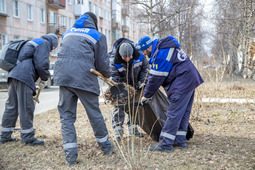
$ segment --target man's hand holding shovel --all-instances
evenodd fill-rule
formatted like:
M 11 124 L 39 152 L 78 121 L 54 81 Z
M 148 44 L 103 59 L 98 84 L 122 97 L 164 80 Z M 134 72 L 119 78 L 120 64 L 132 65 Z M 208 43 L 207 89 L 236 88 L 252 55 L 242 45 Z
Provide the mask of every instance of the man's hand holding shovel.
M 38 99 L 40 94 L 40 91 L 46 87 L 47 83 L 47 81 L 40 80 L 39 84 L 39 88 L 36 96 L 35 97 L 35 104 L 40 102 L 39 101 Z

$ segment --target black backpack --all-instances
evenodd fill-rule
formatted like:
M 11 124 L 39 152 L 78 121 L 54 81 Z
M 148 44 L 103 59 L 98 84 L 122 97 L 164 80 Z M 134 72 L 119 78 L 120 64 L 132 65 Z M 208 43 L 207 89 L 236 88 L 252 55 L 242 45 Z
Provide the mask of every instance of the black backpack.
M 22 47 L 28 40 L 13 40 L 7 43 L 7 44 L 3 46 L 3 48 L 0 53 L 0 68 L 6 71 L 10 71 L 12 68 L 16 66 L 16 64 L 20 62 L 18 59 L 19 52 Z

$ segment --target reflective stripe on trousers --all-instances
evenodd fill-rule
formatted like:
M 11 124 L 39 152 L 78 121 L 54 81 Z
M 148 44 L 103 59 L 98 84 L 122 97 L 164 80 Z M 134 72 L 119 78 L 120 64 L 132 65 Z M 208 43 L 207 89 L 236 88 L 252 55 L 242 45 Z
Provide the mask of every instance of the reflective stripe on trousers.
M 194 90 L 192 90 L 188 92 L 180 95 L 172 95 L 169 99 L 170 103 L 169 107 L 167 111 L 167 119 L 164 126 L 163 126 L 161 134 L 159 139 L 159 143 L 158 143 L 162 148 L 166 148 L 167 149 L 171 148 L 175 141 L 178 143 L 186 143 L 186 133 L 188 125 L 189 118 L 193 102 L 194 94 Z

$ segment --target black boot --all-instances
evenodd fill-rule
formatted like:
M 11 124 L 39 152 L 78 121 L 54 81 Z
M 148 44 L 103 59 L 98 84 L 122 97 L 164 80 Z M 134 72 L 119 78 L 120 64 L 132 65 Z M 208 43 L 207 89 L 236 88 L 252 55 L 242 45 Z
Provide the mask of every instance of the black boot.
M 12 142 L 16 141 L 16 138 L 12 138 L 12 136 L 10 139 L 6 140 L 0 140 L 0 144 L 3 144 L 8 142 Z
M 158 151 L 170 153 L 173 152 L 173 148 L 172 147 L 168 149 L 161 148 L 159 145 L 152 145 L 150 146 L 149 147 L 149 151 Z
M 21 141 L 21 144 L 23 144 L 31 146 L 44 145 L 44 141 L 42 140 L 40 140 L 36 138 L 32 141 Z

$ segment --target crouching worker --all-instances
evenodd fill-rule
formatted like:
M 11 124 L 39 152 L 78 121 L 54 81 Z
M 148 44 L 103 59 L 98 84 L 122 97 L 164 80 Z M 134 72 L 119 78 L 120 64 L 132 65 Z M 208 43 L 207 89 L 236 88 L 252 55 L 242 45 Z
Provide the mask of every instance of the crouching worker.
M 140 39 L 138 43 L 138 48 L 145 54 L 150 58 L 149 62 L 152 66 L 149 74 L 148 81 L 145 88 L 144 95 L 141 101 L 143 103 L 153 96 L 153 95 L 162 84 L 168 97 L 170 104 L 167 111 L 167 119 L 163 127 L 160 135 L 158 144 L 156 145 L 150 146 L 149 151 L 156 151 L 173 152 L 173 146 L 177 146 L 185 149 L 187 145 L 186 144 L 186 136 L 189 119 L 193 102 L 195 88 L 204 82 L 196 68 L 190 60 L 188 56 L 184 53 L 176 39 L 170 36 L 163 39 L 157 40 L 159 39 L 152 40 L 150 37 L 146 36 Z
M 118 83 L 127 83 L 132 86 L 137 90 L 139 90 L 143 88 L 145 84 L 146 75 L 148 70 L 149 65 L 146 57 L 135 48 L 130 40 L 123 38 L 121 38 L 114 43 L 115 52 L 114 54 L 114 58 L 111 64 L 111 72 L 112 80 Z M 125 117 L 125 112 L 120 108 L 115 107 L 113 113 L 112 125 L 115 133 L 115 140 L 120 141 L 124 131 L 123 125 Z M 128 130 L 128 134 L 130 135 L 134 134 L 137 137 L 142 137 L 145 135 L 139 132 L 137 126 L 132 122 L 134 122 L 133 118 L 129 115 L 127 120 Z M 126 111 L 127 113 L 130 111 Z
M 41 80 L 39 84 L 41 89 L 45 87 L 50 74 L 48 70 L 49 68 L 49 52 L 58 46 L 58 40 L 56 34 L 48 34 L 39 38 L 31 40 L 25 43 L 22 47 L 19 53 L 18 57 L 19 63 L 9 72 L 8 77 L 8 98 L 6 102 L 5 109 L 2 120 L 2 124 L 0 144 L 2 144 L 11 141 L 15 141 L 16 139 L 11 137 L 15 127 L 17 121 L 18 115 L 20 119 L 21 133 L 21 143 L 24 143 L 26 145 L 44 145 L 44 141 L 39 139 L 35 138 L 35 133 L 33 127 L 33 122 L 35 105 L 33 96 L 36 94 L 36 88 L 35 83 L 40 76 Z
M 60 116 L 63 144 L 67 163 L 71 166 L 76 163 L 76 160 L 78 156 L 78 149 L 76 131 L 74 124 L 76 120 L 76 112 L 78 99 L 80 100 L 85 109 L 94 132 L 98 145 L 105 155 L 111 155 L 114 148 L 113 143 L 109 141 L 108 137 L 109 137 L 107 128 L 102 114 L 99 107 L 99 101 L 98 97 L 100 93 L 98 80 L 97 76 L 91 73 L 89 69 L 95 69 L 102 73 L 105 77 L 109 77 L 110 75 L 109 59 L 107 55 L 107 46 L 106 37 L 102 33 L 98 32 L 97 21 L 97 17 L 92 12 L 87 12 L 77 19 L 73 27 L 69 29 L 64 33 L 62 42 L 55 65 L 54 72 L 54 83 L 59 86 L 59 98 L 58 109 Z

